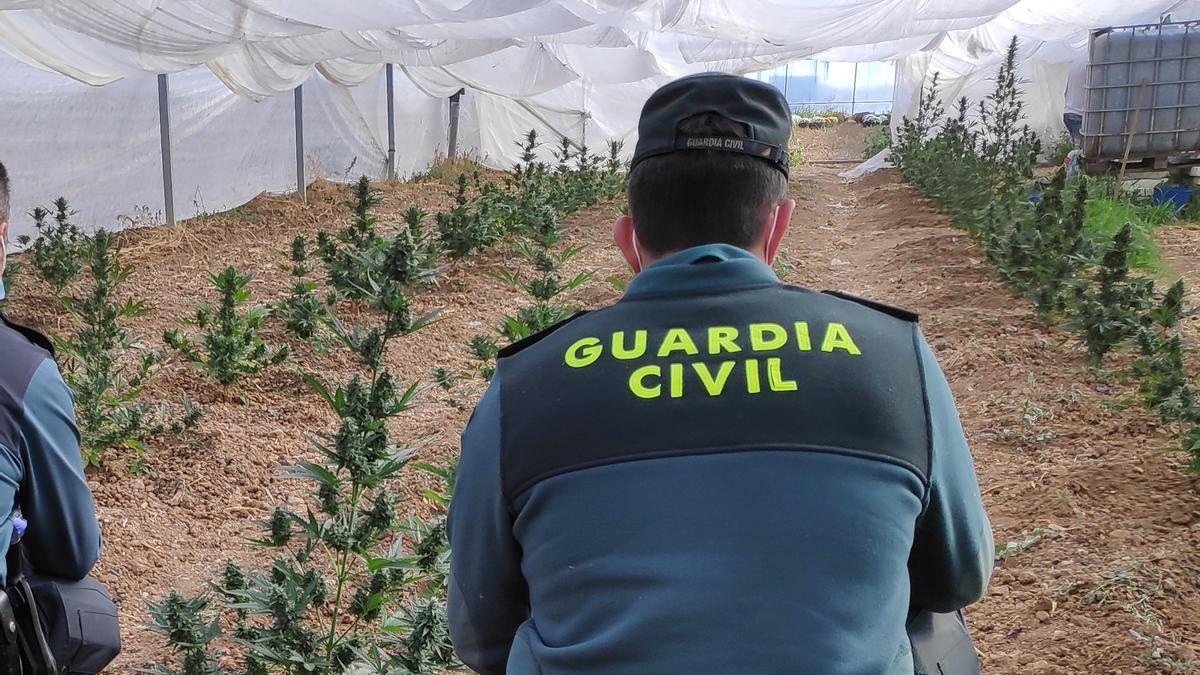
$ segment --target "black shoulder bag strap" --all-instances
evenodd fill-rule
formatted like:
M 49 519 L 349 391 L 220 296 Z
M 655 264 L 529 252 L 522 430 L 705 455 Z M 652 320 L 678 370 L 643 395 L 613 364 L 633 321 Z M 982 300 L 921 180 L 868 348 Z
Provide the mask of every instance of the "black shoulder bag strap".
M 0 620 L 5 621 L 2 631 L 6 637 L 10 634 L 14 635 L 19 665 L 6 665 L 3 673 L 19 673 L 23 675 L 53 675 L 58 672 L 56 660 L 50 649 L 36 601 L 24 573 L 24 558 L 23 545 L 18 541 L 11 546 L 7 555 L 7 564 L 9 576 L 0 605 Z M 10 657 L 5 644 L 6 662 Z M 5 616 L 5 608 L 10 616 Z

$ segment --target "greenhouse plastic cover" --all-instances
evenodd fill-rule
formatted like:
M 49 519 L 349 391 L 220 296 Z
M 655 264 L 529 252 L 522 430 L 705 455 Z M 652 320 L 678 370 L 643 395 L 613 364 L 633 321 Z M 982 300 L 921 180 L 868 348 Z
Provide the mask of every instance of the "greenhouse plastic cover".
M 813 56 L 832 61 L 898 61 L 893 120 L 912 109 L 921 87 L 933 71 L 941 72 L 946 98 L 984 96 L 1009 39 L 1022 38 L 1021 55 L 1032 124 L 1045 133 L 1058 133 L 1067 70 L 1087 44 L 1087 28 L 1157 21 L 1168 11 L 1175 20 L 1200 18 L 1200 0 L 346 0 L 0 0 L 0 160 L 8 164 L 14 185 L 14 236 L 29 232 L 31 223 L 20 215 L 63 194 L 74 202 L 84 227 L 117 227 L 159 221 L 163 207 L 156 73 L 170 73 L 170 115 L 176 216 L 183 217 L 235 207 L 263 191 L 280 192 L 296 187 L 292 89 L 303 84 L 307 179 L 384 175 L 387 151 L 384 63 L 395 64 L 396 157 L 401 177 L 422 170 L 445 150 L 449 95 L 465 87 L 459 148 L 492 165 L 506 167 L 516 159 L 515 139 L 531 127 L 598 148 L 607 139 L 624 140 L 631 149 L 640 105 L 654 88 L 679 75 L 707 70 L 746 73 Z

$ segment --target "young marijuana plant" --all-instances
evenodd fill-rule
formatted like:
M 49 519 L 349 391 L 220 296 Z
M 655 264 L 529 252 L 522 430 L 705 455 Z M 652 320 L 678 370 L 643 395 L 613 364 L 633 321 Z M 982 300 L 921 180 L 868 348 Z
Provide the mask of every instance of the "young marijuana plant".
M 55 212 L 52 221 L 47 220 L 51 213 L 39 206 L 31 213 L 38 234 L 30 247 L 30 260 L 35 274 L 49 285 L 55 296 L 60 296 L 78 277 L 83 266 L 82 251 L 84 235 L 70 220 L 74 214 L 65 198 L 59 197 L 54 203 Z M 19 239 L 20 243 L 27 244 L 30 240 L 25 236 Z
M 198 305 L 194 318 L 181 320 L 182 324 L 195 327 L 200 332 L 198 345 L 175 329 L 165 330 L 163 337 L 166 344 L 181 353 L 185 359 L 222 385 L 228 385 L 247 375 L 259 372 L 265 367 L 282 363 L 290 354 L 289 347 L 268 345 L 259 335 L 258 330 L 268 312 L 267 308 L 259 306 L 251 307 L 239 313 L 238 308 L 249 300 L 250 292 L 248 285 L 253 276 L 239 274 L 235 267 L 230 266 L 219 273 L 209 275 L 220 295 L 220 303 L 215 307 L 203 303 Z
M 148 609 L 151 619 L 150 628 L 167 635 L 171 648 L 180 656 L 180 669 L 176 670 L 159 663 L 150 671 L 156 675 L 225 675 L 210 655 L 209 646 L 221 633 L 220 621 L 209 608 L 209 599 L 200 596 L 189 598 L 172 589 L 161 602 L 148 602 Z M 253 671 L 247 668 L 246 673 L 250 675 Z
M 277 304 L 275 311 L 289 331 L 300 340 L 308 341 L 318 337 L 326 312 L 326 307 L 314 293 L 317 284 L 307 278 L 313 267 L 308 256 L 308 243 L 303 234 L 298 234 L 292 241 L 290 255 L 291 264 L 290 271 L 293 281 L 290 295 Z
M 468 351 L 472 358 L 478 362 L 478 371 L 484 380 L 490 380 L 494 373 L 495 369 L 494 361 L 498 355 L 500 347 L 494 338 L 481 334 L 474 334 L 468 344 Z
M 1139 354 L 1132 365 L 1132 373 L 1139 378 L 1139 393 L 1144 405 L 1158 412 L 1164 423 L 1194 421 L 1200 424 L 1200 408 L 1197 404 L 1196 393 L 1185 364 L 1186 349 L 1181 336 L 1176 328 L 1184 313 L 1184 282 L 1180 280 L 1171 286 L 1161 298 L 1144 315 L 1135 335 Z
M 348 205 L 353 211 L 351 223 L 334 235 L 324 230 L 318 233 L 318 251 L 326 266 L 330 285 L 342 297 L 358 300 L 367 299 L 371 294 L 372 278 L 378 278 L 377 271 L 388 245 L 388 241 L 377 232 L 378 220 L 370 211 L 382 201 L 379 191 L 375 190 L 366 176 L 362 176 L 354 186 L 353 199 Z
M 459 174 L 455 196 L 455 205 L 448 211 L 439 213 L 435 216 L 441 248 L 452 258 L 462 258 L 480 251 L 492 245 L 496 240 L 494 231 L 478 209 L 473 208 L 470 200 L 467 195 L 468 179 L 466 174 Z
M 892 162 L 903 174 L 906 180 L 920 187 L 931 171 L 928 165 L 928 140 L 935 128 L 945 115 L 945 109 L 941 102 L 941 93 L 939 84 L 940 74 L 935 71 L 929 85 L 922 90 L 916 116 L 911 119 L 907 117 L 903 118 L 892 144 Z
M 997 193 L 1006 194 L 1018 189 L 1031 177 L 1041 148 L 1041 140 L 1025 122 L 1026 117 L 1017 71 L 1018 40 L 1014 35 L 1007 49 L 1005 59 L 997 76 L 995 89 L 980 106 L 983 131 L 980 140 L 980 150 L 985 164 L 993 169 L 992 179 Z
M 14 290 L 18 287 L 19 280 L 24 266 L 21 262 L 10 257 L 5 265 L 2 278 L 5 295 L 0 301 L 0 308 L 4 307 L 4 303 L 12 298 Z
M 76 297 L 63 299 L 64 306 L 78 321 L 79 329 L 67 338 L 56 338 L 65 381 L 73 392 L 84 466 L 100 466 L 114 449 L 123 447 L 134 451 L 129 465 L 136 474 L 144 468 L 144 450 L 149 439 L 168 430 L 178 434 L 195 427 L 203 411 L 185 395 L 181 412 L 177 413 L 168 406 L 153 407 L 139 400 L 144 385 L 161 357 L 158 352 L 145 352 L 132 364 L 123 362 L 122 356 L 134 352 L 131 337 L 121 322 L 144 314 L 144 301 L 131 299 L 121 301 L 116 298 L 117 287 L 130 275 L 131 267 L 120 262 L 120 246 L 111 233 L 101 230 L 86 240 L 84 251 L 92 281 L 88 291 Z
M 404 285 L 411 285 L 430 281 L 441 272 L 437 262 L 439 250 L 437 240 L 424 227 L 429 212 L 412 205 L 403 214 L 404 225 L 389 244 L 382 264 L 384 276 Z
M 580 286 L 593 276 L 592 272 L 581 273 L 572 278 L 564 280 L 560 273 L 562 266 L 582 250 L 582 246 L 570 247 L 556 253 L 543 246 L 521 241 L 514 245 L 515 249 L 535 267 L 536 275 L 525 277 L 508 269 L 495 275 L 501 280 L 531 297 L 533 301 L 514 314 L 505 316 L 496 331 L 510 342 L 515 342 L 565 319 L 578 310 L 576 306 L 561 299 L 561 295 Z
M 284 476 L 310 484 L 312 508 L 302 515 L 277 506 L 265 524 L 266 534 L 255 543 L 277 552 L 265 569 L 246 569 L 228 562 L 218 588 L 221 612 L 235 628 L 232 637 L 245 648 L 243 672 L 332 675 L 339 672 L 429 674 L 455 665 L 445 620 L 446 572 L 449 554 L 443 518 L 403 523 L 396 514 L 399 497 L 389 483 L 412 461 L 413 451 L 402 448 L 393 437 L 389 421 L 411 408 L 417 385 L 401 387 L 384 360 L 391 341 L 423 327 L 431 317 L 413 318 L 399 278 L 383 279 L 373 304 L 384 309 L 385 316 L 377 325 L 359 325 L 346 329 L 334 316 L 330 328 L 339 342 L 356 358 L 360 371 L 333 387 L 312 374 L 306 381 L 338 418 L 337 429 L 313 441 L 321 458 L 284 469 Z M 206 599 L 170 598 L 155 609 L 156 626 L 188 662 L 207 669 L 213 663 L 208 626 L 218 626 L 214 614 L 205 614 Z
M 1054 314 L 1065 310 L 1069 299 L 1064 291 L 1084 267 L 1092 261 L 1091 241 L 1084 233 L 1085 210 L 1088 194 L 1086 182 L 1076 180 L 1073 192 L 1068 194 L 1064 169 L 1059 169 L 1043 191 L 1035 208 L 1021 212 L 1008 232 L 1008 239 L 1003 255 L 996 256 L 994 260 L 1002 277 L 1011 284 L 1025 291 L 1036 301 L 1038 316 L 1047 321 Z M 1064 197 L 1070 197 L 1070 207 L 1064 205 Z
M 889 126 L 879 126 L 873 128 L 867 133 L 864 154 L 865 159 L 870 159 L 884 150 L 890 148 L 892 143 Z
M 1145 278 L 1130 278 L 1129 259 L 1132 236 L 1131 227 L 1127 224 L 1114 237 L 1112 244 L 1105 252 L 1097 268 L 1094 280 L 1081 280 L 1074 285 L 1074 308 L 1077 315 L 1068 324 L 1081 332 L 1091 361 L 1098 364 L 1107 353 L 1136 334 L 1143 315 L 1149 306 L 1153 290 L 1153 281 Z

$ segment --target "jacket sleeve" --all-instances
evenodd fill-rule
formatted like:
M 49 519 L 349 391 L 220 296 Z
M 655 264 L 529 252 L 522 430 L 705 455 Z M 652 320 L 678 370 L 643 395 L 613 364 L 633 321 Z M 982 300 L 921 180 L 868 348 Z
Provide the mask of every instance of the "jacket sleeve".
M 462 436 L 462 448 L 448 520 L 448 531 L 452 552 L 448 610 L 451 638 L 459 658 L 475 672 L 487 675 L 505 673 L 509 654 L 517 629 L 528 616 L 528 589 L 520 568 L 521 552 L 512 532 L 513 522 L 502 488 L 500 470 L 500 411 L 499 400 L 500 376 L 498 371 L 488 390 L 477 406 Z
M 92 495 L 84 477 L 80 451 L 80 438 L 75 419 L 72 397 L 53 360 L 46 359 L 31 378 L 24 399 L 24 416 L 21 425 L 26 447 L 24 479 L 22 484 L 21 509 L 30 526 L 22 540 L 32 569 L 40 574 L 78 580 L 89 573 L 100 553 L 100 533 Z
M 984 509 L 969 449 L 949 386 L 925 340 L 919 338 L 919 354 L 925 382 L 932 447 L 931 482 L 926 510 L 918 524 L 909 562 L 913 609 L 940 612 L 955 611 L 977 601 L 984 595 L 994 565 L 994 541 L 989 520 Z

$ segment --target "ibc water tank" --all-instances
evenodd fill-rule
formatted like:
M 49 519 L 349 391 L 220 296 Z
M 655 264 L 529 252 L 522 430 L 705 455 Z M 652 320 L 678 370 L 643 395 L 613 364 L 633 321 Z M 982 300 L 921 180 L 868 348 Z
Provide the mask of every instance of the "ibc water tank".
M 1092 34 L 1087 80 L 1083 131 L 1085 155 L 1090 159 L 1119 159 L 1123 157 L 1130 124 L 1134 124 L 1130 160 L 1181 155 L 1200 155 L 1200 21 L 1146 25 L 1098 30 Z M 1140 108 L 1135 120 L 1133 111 Z

